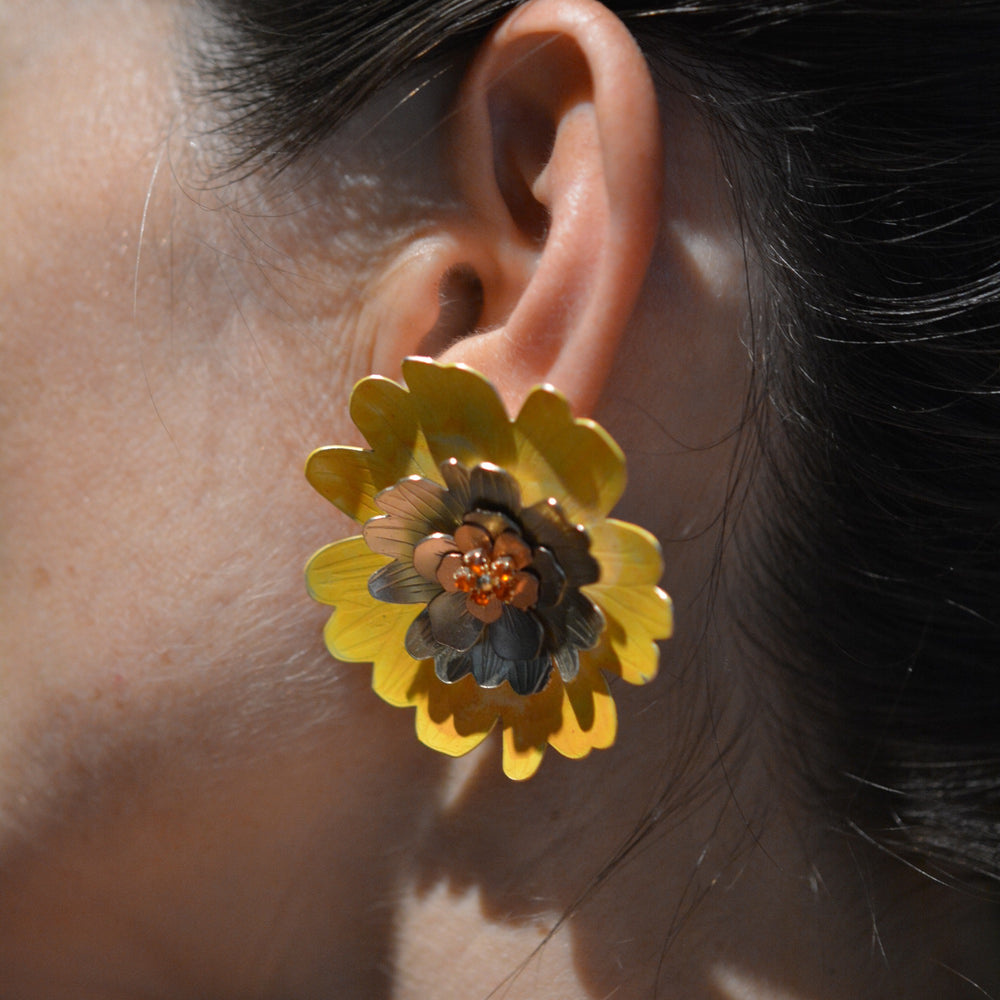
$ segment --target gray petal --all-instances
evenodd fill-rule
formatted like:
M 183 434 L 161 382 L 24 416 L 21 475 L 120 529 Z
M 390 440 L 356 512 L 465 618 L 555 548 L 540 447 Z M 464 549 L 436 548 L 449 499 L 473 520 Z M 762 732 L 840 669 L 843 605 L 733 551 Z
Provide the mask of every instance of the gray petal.
M 409 560 L 395 560 L 374 573 L 369 579 L 368 588 L 370 595 L 377 600 L 395 604 L 423 603 L 430 602 L 442 589 L 436 582 L 431 583 L 419 574 Z
M 551 666 L 549 658 L 545 655 L 526 660 L 511 660 L 499 656 L 488 642 L 481 642 L 472 648 L 467 655 L 471 659 L 473 676 L 480 686 L 486 688 L 495 688 L 507 680 L 516 694 L 523 695 L 535 693 L 543 688 L 549 677 Z
M 438 643 L 459 651 L 467 650 L 480 638 L 485 624 L 466 612 L 466 596 L 463 592 L 449 593 L 442 592 L 428 606 L 431 630 L 434 638 Z
M 565 625 L 568 642 L 578 649 L 590 649 L 596 645 L 605 626 L 605 621 L 602 611 L 585 596 L 577 591 L 571 591 L 567 599 L 567 607 Z
M 470 470 L 470 489 L 473 506 L 491 508 L 498 508 L 516 514 L 520 508 L 520 489 L 516 480 L 501 468 L 491 463 L 483 463 Z
M 515 693 L 522 695 L 532 694 L 542 690 L 545 686 L 551 672 L 551 661 L 547 654 L 528 661 L 516 661 L 512 672 L 508 677 L 509 682 Z
M 497 655 L 507 660 L 532 660 L 540 654 L 543 632 L 542 624 L 529 612 L 521 611 L 507 605 L 503 607 L 503 612 L 499 620 L 489 626 L 488 639 Z
M 589 553 L 589 538 L 583 529 L 570 523 L 566 518 L 558 504 L 550 500 L 537 503 L 523 510 L 520 516 L 526 532 L 535 546 L 544 546 L 553 552 L 569 583 L 575 587 L 598 581 L 600 573 L 598 563 Z
M 544 547 L 539 546 L 533 550 L 531 569 L 539 578 L 539 592 L 537 604 L 541 607 L 551 607 L 556 605 L 562 600 L 566 586 L 566 577 L 551 551 Z
M 577 649 L 568 645 L 562 645 L 551 655 L 555 666 L 565 683 L 571 681 L 577 676 L 579 669 L 579 658 Z
M 473 667 L 471 651 L 461 652 L 453 650 L 439 651 L 435 658 L 435 673 L 440 680 L 446 683 L 454 683 L 472 671 Z
M 419 476 L 411 476 L 382 491 L 375 497 L 375 503 L 385 514 L 417 522 L 421 525 L 423 535 L 450 531 L 461 518 L 464 509 L 458 506 L 448 490 L 434 482 Z
M 430 621 L 427 609 L 424 609 L 411 624 L 407 632 L 404 642 L 405 649 L 413 659 L 421 660 L 436 656 L 441 649 L 440 644 L 434 640 L 431 630 Z
M 513 665 L 508 661 L 497 656 L 488 642 L 484 641 L 476 645 L 466 654 L 469 658 L 471 663 L 473 676 L 479 686 L 486 688 L 496 688 L 507 679 L 509 668 Z

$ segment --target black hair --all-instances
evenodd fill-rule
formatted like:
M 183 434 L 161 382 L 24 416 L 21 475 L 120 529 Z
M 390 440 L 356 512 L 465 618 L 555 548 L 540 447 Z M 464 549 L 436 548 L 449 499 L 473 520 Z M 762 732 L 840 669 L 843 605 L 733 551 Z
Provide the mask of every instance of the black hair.
M 648 9 L 610 1 L 655 65 L 663 59 L 679 70 L 743 168 L 741 212 L 763 271 L 767 318 L 756 345 L 764 394 L 766 514 L 747 560 L 760 596 L 744 624 L 780 665 L 796 701 L 801 758 L 813 761 L 809 776 L 841 824 L 942 878 L 1000 877 L 1000 111 L 1000 4 L 981 0 L 910 0 L 896 3 L 855 0 L 685 0 Z M 376 0 L 344 5 L 321 0 L 215 0 L 210 11 L 220 30 L 205 67 L 234 167 L 279 169 L 316 148 L 347 117 L 389 82 L 427 61 L 457 58 L 511 6 L 514 0 Z

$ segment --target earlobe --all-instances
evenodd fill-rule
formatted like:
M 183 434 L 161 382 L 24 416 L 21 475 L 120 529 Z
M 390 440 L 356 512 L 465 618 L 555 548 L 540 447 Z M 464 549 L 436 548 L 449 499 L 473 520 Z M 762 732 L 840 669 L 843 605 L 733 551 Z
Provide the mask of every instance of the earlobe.
M 454 243 L 451 267 L 438 267 L 431 291 L 444 302 L 435 319 L 410 328 L 409 352 L 438 353 L 446 360 L 464 362 L 490 376 L 513 412 L 533 386 L 546 381 L 558 386 L 579 414 L 593 410 L 642 287 L 657 232 L 662 184 L 661 139 L 655 92 L 645 60 L 625 25 L 595 0 L 533 0 L 509 15 L 479 49 L 469 68 L 450 121 L 451 167 L 468 219 L 449 228 Z

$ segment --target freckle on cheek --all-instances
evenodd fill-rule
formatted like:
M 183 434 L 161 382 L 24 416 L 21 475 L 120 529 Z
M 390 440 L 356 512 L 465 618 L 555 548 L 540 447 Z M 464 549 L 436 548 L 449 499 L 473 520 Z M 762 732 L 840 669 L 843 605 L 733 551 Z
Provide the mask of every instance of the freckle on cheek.
M 46 568 L 39 566 L 34 571 L 32 575 L 32 585 L 34 590 L 42 590 L 48 588 L 51 584 L 51 576 Z

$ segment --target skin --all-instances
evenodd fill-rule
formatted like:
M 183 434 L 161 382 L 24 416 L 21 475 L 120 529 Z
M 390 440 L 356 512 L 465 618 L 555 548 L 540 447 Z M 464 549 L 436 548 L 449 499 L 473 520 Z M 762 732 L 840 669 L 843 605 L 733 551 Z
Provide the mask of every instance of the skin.
M 715 151 L 695 115 L 679 98 L 664 98 L 660 219 L 597 400 L 589 383 L 574 401 L 607 425 L 633 460 L 623 515 L 657 531 L 682 631 L 664 651 L 661 677 L 650 690 L 615 690 L 622 727 L 617 747 L 577 763 L 548 754 L 537 778 L 518 786 L 501 777 L 496 741 L 455 762 L 417 744 L 410 717 L 373 697 L 367 667 L 334 662 L 321 645 L 327 611 L 306 599 L 300 569 L 312 550 L 352 528 L 304 483 L 302 461 L 317 444 L 357 442 L 345 411 L 350 385 L 375 369 L 392 376 L 435 322 L 437 283 L 449 259 L 485 259 L 455 210 L 478 189 L 444 170 L 448 139 L 433 127 L 433 102 L 417 100 L 368 144 L 334 143 L 329 170 L 304 176 L 290 193 L 247 181 L 212 187 L 201 166 L 213 153 L 178 85 L 188 23 L 165 3 L 6 2 L 0 5 L 0 261 L 0 978 L 12 998 L 282 997 L 461 998 L 484 996 L 512 975 L 504 997 L 679 997 L 708 999 L 980 996 L 959 977 L 990 981 L 988 933 L 976 902 L 938 889 L 831 835 L 783 750 L 780 687 L 733 638 L 740 576 L 723 561 L 723 592 L 710 617 L 706 594 L 749 376 L 745 266 Z M 538 261 L 517 245 L 495 255 L 507 292 L 488 295 L 487 335 L 448 352 L 493 374 L 512 406 L 522 390 L 514 365 L 491 365 Z M 534 195 L 556 201 L 575 165 L 555 157 Z M 636 853 L 623 850 L 659 794 L 665 794 L 662 822 Z M 446 179 L 417 210 L 405 201 L 413 174 Z M 374 192 L 360 181 L 376 145 L 386 167 Z

